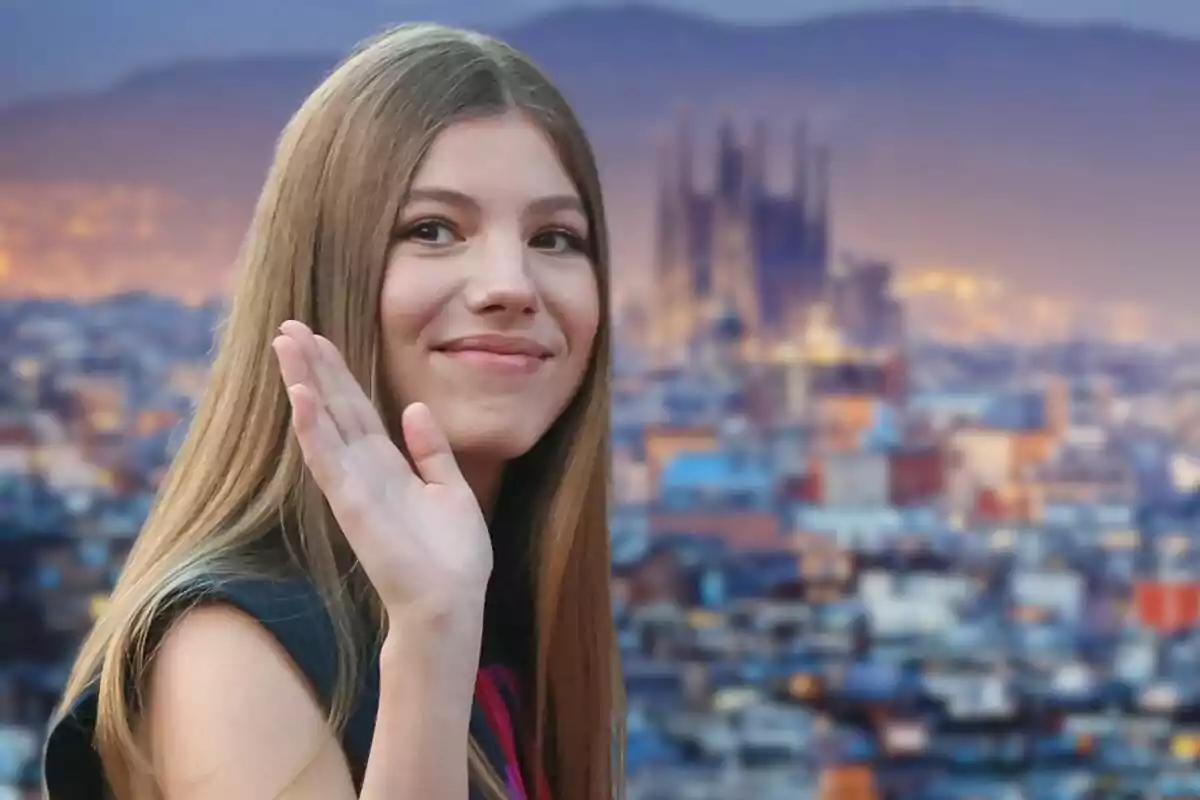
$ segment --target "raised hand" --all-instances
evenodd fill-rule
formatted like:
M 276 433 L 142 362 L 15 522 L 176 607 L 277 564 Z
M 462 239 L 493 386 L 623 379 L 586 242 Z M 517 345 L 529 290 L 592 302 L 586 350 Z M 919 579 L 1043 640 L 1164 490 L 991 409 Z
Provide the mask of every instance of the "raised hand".
M 441 613 L 482 599 L 493 564 L 491 542 L 480 506 L 461 473 L 445 437 L 427 406 L 416 402 L 404 409 L 401 428 L 411 463 L 392 440 L 373 405 L 347 367 L 335 346 L 300 322 L 287 321 L 272 344 L 291 404 L 293 427 L 308 468 L 324 494 L 349 543 L 389 613 Z

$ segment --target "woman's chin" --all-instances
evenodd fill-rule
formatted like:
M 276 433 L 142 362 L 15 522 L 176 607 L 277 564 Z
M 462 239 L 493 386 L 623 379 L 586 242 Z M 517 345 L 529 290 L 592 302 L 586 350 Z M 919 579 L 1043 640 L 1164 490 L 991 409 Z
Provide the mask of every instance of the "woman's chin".
M 485 461 L 504 463 L 521 457 L 532 449 L 540 437 L 526 434 L 520 430 L 520 426 L 507 426 L 488 429 L 477 429 L 448 436 L 452 449 L 460 460 Z

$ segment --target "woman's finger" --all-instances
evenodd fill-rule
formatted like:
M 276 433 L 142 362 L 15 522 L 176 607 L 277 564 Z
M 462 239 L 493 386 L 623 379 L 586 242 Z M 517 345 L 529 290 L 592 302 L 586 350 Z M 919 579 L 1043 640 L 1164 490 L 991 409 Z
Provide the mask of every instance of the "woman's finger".
M 282 335 L 273 340 L 272 347 L 276 355 L 292 412 L 292 426 L 307 466 L 324 492 L 332 492 L 344 480 L 347 460 L 344 455 L 346 443 L 330 416 L 319 394 L 312 385 L 312 377 L 298 342 L 286 335 Z
M 428 407 L 422 403 L 413 403 L 404 410 L 401 421 L 406 447 L 420 477 L 427 483 L 446 485 L 461 483 L 464 479 L 447 440 Z
M 346 445 L 326 409 L 315 393 L 305 383 L 288 387 L 288 394 L 293 413 L 293 429 L 307 466 L 317 484 L 331 501 L 347 479 Z
M 328 375 L 328 380 L 334 384 L 330 389 L 339 393 L 344 401 L 346 413 L 353 414 L 358 427 L 364 435 L 386 435 L 387 433 L 378 411 L 346 364 L 343 356 L 334 344 L 324 336 L 313 335 L 320 355 L 324 375 Z
M 272 341 L 272 349 L 276 355 L 281 377 L 286 388 L 303 384 L 312 386 L 314 380 L 304 355 L 298 343 L 291 337 L 281 334 Z
M 352 404 L 352 397 L 347 396 L 333 368 L 323 356 L 315 335 L 308 326 L 295 320 L 289 320 L 280 325 L 280 331 L 295 340 L 313 377 L 313 386 L 326 406 L 333 421 L 347 443 L 364 435 L 365 431 Z

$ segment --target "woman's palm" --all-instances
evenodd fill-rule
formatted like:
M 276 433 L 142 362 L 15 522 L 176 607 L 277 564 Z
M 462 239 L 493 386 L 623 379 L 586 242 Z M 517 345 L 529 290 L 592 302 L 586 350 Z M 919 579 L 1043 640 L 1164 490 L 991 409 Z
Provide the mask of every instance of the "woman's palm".
M 389 612 L 414 606 L 443 607 L 454 602 L 464 592 L 481 597 L 492 568 L 492 548 L 480 506 L 458 467 L 446 439 L 426 405 L 414 404 L 404 410 L 401 428 L 412 465 L 391 439 L 380 417 L 331 342 L 312 333 L 303 323 L 288 321 L 273 344 L 292 405 L 294 429 L 308 467 L 366 573 Z

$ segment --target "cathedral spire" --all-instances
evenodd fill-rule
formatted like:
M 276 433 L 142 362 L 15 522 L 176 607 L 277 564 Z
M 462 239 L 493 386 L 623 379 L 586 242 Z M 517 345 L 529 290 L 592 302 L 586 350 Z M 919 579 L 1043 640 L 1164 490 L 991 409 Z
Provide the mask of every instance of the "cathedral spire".
M 828 216 L 830 190 L 829 171 L 829 150 L 827 146 L 821 145 L 813 149 L 811 161 L 811 171 L 808 192 L 811 205 L 810 212 L 815 219 L 825 220 Z
M 792 196 L 802 209 L 806 209 L 809 201 L 808 175 L 809 171 L 809 147 L 807 130 L 804 121 L 796 121 L 793 126 L 792 163 L 793 176 L 792 181 Z
M 679 203 L 679 164 L 676 160 L 676 150 L 670 136 L 662 136 L 657 143 L 657 150 L 659 169 L 657 192 L 657 227 L 656 236 L 658 268 L 663 269 L 672 261 L 674 254 L 674 243 L 673 238 L 676 234 L 676 219 Z
M 678 120 L 676 148 L 675 156 L 677 188 L 686 196 L 691 194 L 694 190 L 694 180 L 693 171 L 694 167 L 693 118 L 690 107 L 685 106 L 680 109 Z
M 718 127 L 716 189 L 716 193 L 723 201 L 736 203 L 740 198 L 743 181 L 743 155 L 739 145 L 737 133 L 731 116 L 726 113 L 721 115 L 721 119 Z
M 808 205 L 805 210 L 810 228 L 814 263 L 828 264 L 831 234 L 830 229 L 830 158 L 828 146 L 821 145 L 813 149 L 811 164 L 811 171 L 808 189 Z
M 767 190 L 767 157 L 768 139 L 767 124 L 760 119 L 753 124 L 748 157 L 748 185 L 751 195 L 765 195 Z

